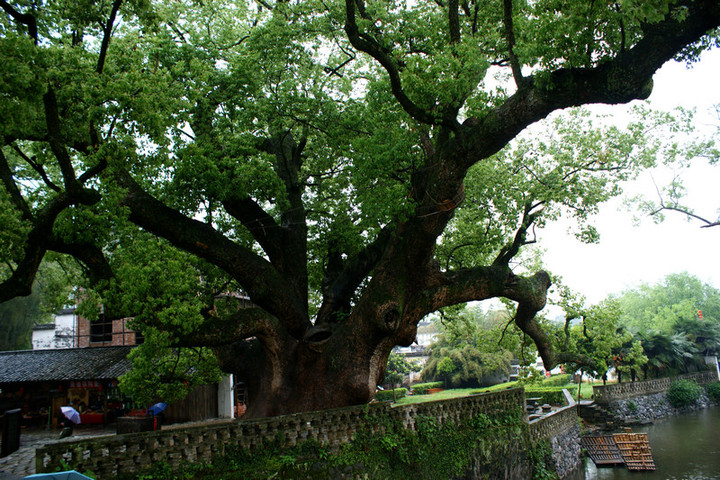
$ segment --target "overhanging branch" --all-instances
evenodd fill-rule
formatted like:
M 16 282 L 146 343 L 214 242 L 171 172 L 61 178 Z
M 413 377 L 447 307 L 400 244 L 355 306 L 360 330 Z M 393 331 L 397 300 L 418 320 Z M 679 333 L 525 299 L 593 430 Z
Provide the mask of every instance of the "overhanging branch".
M 683 1 L 688 15 L 681 21 L 670 15 L 662 22 L 646 25 L 644 37 L 631 48 L 594 68 L 565 68 L 554 71 L 541 80 L 534 77 L 526 77 L 523 82 L 526 88 L 521 88 L 501 105 L 482 118 L 469 118 L 463 123 L 462 133 L 468 140 L 466 147 L 474 155 L 468 155 L 465 167 L 469 168 L 473 164 L 496 153 L 529 125 L 545 117 L 554 110 L 594 103 L 618 104 L 649 97 L 652 89 L 652 76 L 660 67 L 679 53 L 688 45 L 695 43 L 712 30 L 720 26 L 720 4 L 713 0 Z
M 127 172 L 118 171 L 115 178 L 127 191 L 122 203 L 130 209 L 130 221 L 157 236 L 165 239 L 178 248 L 204 259 L 222 269 L 238 281 L 254 303 L 279 319 L 290 334 L 299 339 L 311 325 L 307 315 L 307 308 L 303 301 L 294 294 L 295 290 L 289 286 L 286 280 L 269 262 L 248 249 L 233 242 L 206 223 L 189 218 L 177 211 L 168 207 L 147 193 Z

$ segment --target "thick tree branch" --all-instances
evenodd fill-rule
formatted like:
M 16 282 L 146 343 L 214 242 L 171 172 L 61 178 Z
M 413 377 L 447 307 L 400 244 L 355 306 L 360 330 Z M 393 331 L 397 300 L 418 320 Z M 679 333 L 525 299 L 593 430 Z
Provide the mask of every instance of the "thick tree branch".
M 501 105 L 480 119 L 470 118 L 464 122 L 461 133 L 466 140 L 466 150 L 473 153 L 467 156 L 467 167 L 497 152 L 529 125 L 545 117 L 554 110 L 592 103 L 618 104 L 649 97 L 652 87 L 652 77 L 655 71 L 689 45 L 699 40 L 707 33 L 720 25 L 720 4 L 713 0 L 686 2 L 688 16 L 680 22 L 668 14 L 667 19 L 659 23 L 646 26 L 645 35 L 635 46 L 594 68 L 571 68 L 557 70 L 541 81 L 531 77 L 525 78 L 526 88 L 520 89 Z
M 31 238 L 26 246 L 24 255 L 9 278 L 0 283 L 0 303 L 4 302 L 19 296 L 29 296 L 32 292 L 32 288 L 38 269 L 47 250 L 44 247 L 41 242 L 38 242 L 35 238 Z
M 337 272 L 327 271 L 323 287 L 323 302 L 318 312 L 316 324 L 333 323 L 340 321 L 338 314 L 348 312 L 350 308 L 351 298 L 365 278 L 369 275 L 381 258 L 392 236 L 392 230 L 386 227 L 379 234 L 375 241 L 368 245 L 355 256 L 347 260 L 341 269 Z
M 419 301 L 414 306 L 420 309 L 423 314 L 434 311 L 442 307 L 472 301 L 478 301 L 492 298 L 503 297 L 515 301 L 518 305 L 514 322 L 524 332 L 532 338 L 548 368 L 558 361 L 557 353 L 552 350 L 552 342 L 539 325 L 535 317 L 546 305 L 547 292 L 551 284 L 550 276 L 542 270 L 530 277 L 516 276 L 507 266 L 496 265 L 488 267 L 478 267 L 451 272 L 435 274 L 433 285 L 423 291 Z
M 0 7 L 16 21 L 27 26 L 28 28 L 28 35 L 34 40 L 37 45 L 38 42 L 38 33 L 36 20 L 34 16 L 28 13 L 24 14 L 21 13 L 16 10 L 4 0 L 0 0 Z
M 102 74 L 107 53 L 109 46 L 116 17 L 123 0 L 115 0 L 112 5 L 111 12 L 107 21 L 103 29 L 103 36 L 96 70 L 98 74 Z
M 274 170 L 285 186 L 289 208 L 281 212 L 280 219 L 281 225 L 279 251 L 275 254 L 277 268 L 285 277 L 288 283 L 292 285 L 298 298 L 302 298 L 303 303 L 307 306 L 308 298 L 307 267 L 307 223 L 306 210 L 303 199 L 304 185 L 300 178 L 300 173 L 303 163 L 303 153 L 307 140 L 304 136 L 296 143 L 291 131 L 285 131 L 266 140 L 263 145 L 264 150 L 275 156 Z
M 66 191 L 75 193 L 79 191 L 81 187 L 77 181 L 70 156 L 62 140 L 59 113 L 58 110 L 56 97 L 53 88 L 49 87 L 48 91 L 43 97 L 45 112 L 46 123 L 48 131 L 48 139 L 52 151 L 58 162 L 63 178 Z
M 224 305 L 219 309 L 217 308 L 205 315 L 205 320 L 201 330 L 180 338 L 178 346 L 193 346 L 216 347 L 228 345 L 254 337 L 263 339 L 275 336 L 282 328 L 277 319 L 261 308 L 256 307 L 246 308 L 236 308 L 231 312 L 226 311 L 228 307 Z
M 282 255 L 280 242 L 281 234 L 281 226 L 263 209 L 252 199 L 248 197 L 241 198 L 233 197 L 229 197 L 222 202 L 224 209 L 232 216 L 241 222 L 259 244 L 263 250 L 274 264 L 278 259 Z
M 0 146 L 0 179 L 2 183 L 9 195 L 11 200 L 15 206 L 22 215 L 22 219 L 30 221 L 33 219 L 33 215 L 28 204 L 27 204 L 16 184 L 13 173 L 6 158 L 3 153 Z
M 270 263 L 250 250 L 231 241 L 208 224 L 189 218 L 168 207 L 144 191 L 126 171 L 116 173 L 116 179 L 121 186 L 128 190 L 122 203 L 130 209 L 130 221 L 159 237 L 164 238 L 177 247 L 206 260 L 224 270 L 239 282 L 248 294 L 253 302 L 281 320 L 290 334 L 299 339 L 311 325 L 307 316 L 307 308 L 303 300 L 294 295 L 294 289 L 288 287 L 287 282 Z
M 66 242 L 58 238 L 53 238 L 48 241 L 47 245 L 48 249 L 60 253 L 70 255 L 80 262 L 91 285 L 97 285 L 100 281 L 112 279 L 114 275 L 112 269 L 105 256 L 102 249 L 93 244 L 82 242 Z
M 519 90 L 524 86 L 524 79 L 522 75 L 521 66 L 515 53 L 515 37 L 513 19 L 513 0 L 503 0 L 504 13 L 503 17 L 505 36 L 508 47 L 509 58 L 512 72 L 516 84 Z
M 540 212 L 539 210 L 533 211 L 537 206 L 527 202 L 524 208 L 523 217 L 519 228 L 512 242 L 504 246 L 493 263 L 493 265 L 502 266 L 508 266 L 510 261 L 519 253 L 521 247 L 527 244 L 527 231 L 533 224 Z
M 76 198 L 64 191 L 51 199 L 32 219 L 32 226 L 27 238 L 24 253 L 12 275 L 0 284 L 0 303 L 18 296 L 26 296 L 30 294 L 35 277 L 46 252 L 51 248 L 53 235 L 53 225 L 58 215 L 68 207 L 81 202 Z
M 454 44 L 460 43 L 461 39 L 460 25 L 459 18 L 459 0 L 448 0 L 448 12 L 449 32 L 450 42 Z

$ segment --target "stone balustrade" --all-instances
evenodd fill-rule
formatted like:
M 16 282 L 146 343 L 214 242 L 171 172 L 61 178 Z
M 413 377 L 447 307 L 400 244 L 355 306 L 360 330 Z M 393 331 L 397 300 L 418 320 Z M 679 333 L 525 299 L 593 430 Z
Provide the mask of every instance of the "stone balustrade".
M 648 380 L 644 381 L 630 382 L 593 387 L 594 398 L 597 403 L 602 404 L 608 404 L 614 401 L 627 399 L 633 397 L 650 395 L 667 391 L 674 382 L 680 379 L 694 380 L 701 385 L 719 380 L 715 371 L 706 371 L 697 373 L 677 376 L 673 377 Z
M 47 445 L 36 450 L 36 469 L 38 473 L 55 471 L 65 462 L 78 471 L 93 471 L 99 479 L 132 477 L 155 464 L 162 462 L 173 468 L 179 468 L 186 463 L 210 462 L 215 455 L 221 455 L 229 448 L 251 449 L 259 448 L 267 441 L 280 441 L 289 446 L 308 440 L 314 440 L 326 446 L 335 446 L 351 441 L 356 432 L 372 427 L 379 432 L 390 422 L 401 422 L 406 429 L 416 430 L 418 418 L 434 418 L 440 423 L 455 422 L 472 417 L 480 413 L 492 414 L 524 406 L 525 393 L 521 387 L 498 392 L 432 402 L 395 406 L 385 403 L 379 403 L 251 420 L 229 421 L 215 424 L 111 436 Z M 535 421 L 530 425 L 531 439 L 555 438 L 577 425 L 574 407 L 568 407 L 556 413 Z

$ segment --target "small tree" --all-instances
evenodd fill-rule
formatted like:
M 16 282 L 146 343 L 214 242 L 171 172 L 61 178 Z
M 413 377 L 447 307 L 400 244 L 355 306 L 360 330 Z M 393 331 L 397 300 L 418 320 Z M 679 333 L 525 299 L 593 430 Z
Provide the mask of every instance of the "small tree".
M 443 380 L 445 388 L 448 388 L 449 380 L 456 369 L 455 365 L 453 361 L 450 357 L 445 356 L 438 362 L 436 370 L 437 375 L 441 377 Z
M 417 372 L 421 370 L 420 366 L 407 360 L 405 356 L 394 351 L 389 354 L 388 363 L 385 371 L 384 382 L 391 384 L 393 392 L 393 401 L 395 401 L 395 389 L 398 384 L 401 384 L 405 377 L 412 372 Z

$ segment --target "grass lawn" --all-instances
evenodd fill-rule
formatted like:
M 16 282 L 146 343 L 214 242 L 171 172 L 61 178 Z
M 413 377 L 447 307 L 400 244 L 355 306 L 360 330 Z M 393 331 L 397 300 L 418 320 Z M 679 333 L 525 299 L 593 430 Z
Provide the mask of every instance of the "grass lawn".
M 444 390 L 438 393 L 422 395 L 412 395 L 403 397 L 395 403 L 401 405 L 406 404 L 419 403 L 431 401 L 442 400 L 459 397 L 467 396 L 479 392 L 479 388 L 469 388 L 465 389 L 452 389 Z
M 521 385 L 519 381 L 494 385 L 490 387 L 482 388 L 448 389 L 434 394 L 418 395 L 409 395 L 397 401 L 396 404 L 400 405 L 440 400 L 466 396 L 473 394 L 501 391 L 510 388 L 514 388 Z M 582 399 L 591 399 L 593 394 L 592 383 L 583 382 L 581 388 Z M 578 387 L 577 384 L 570 383 L 564 386 L 577 402 Z M 527 388 L 532 388 L 532 386 L 527 386 Z M 541 386 L 541 384 L 536 385 Z

